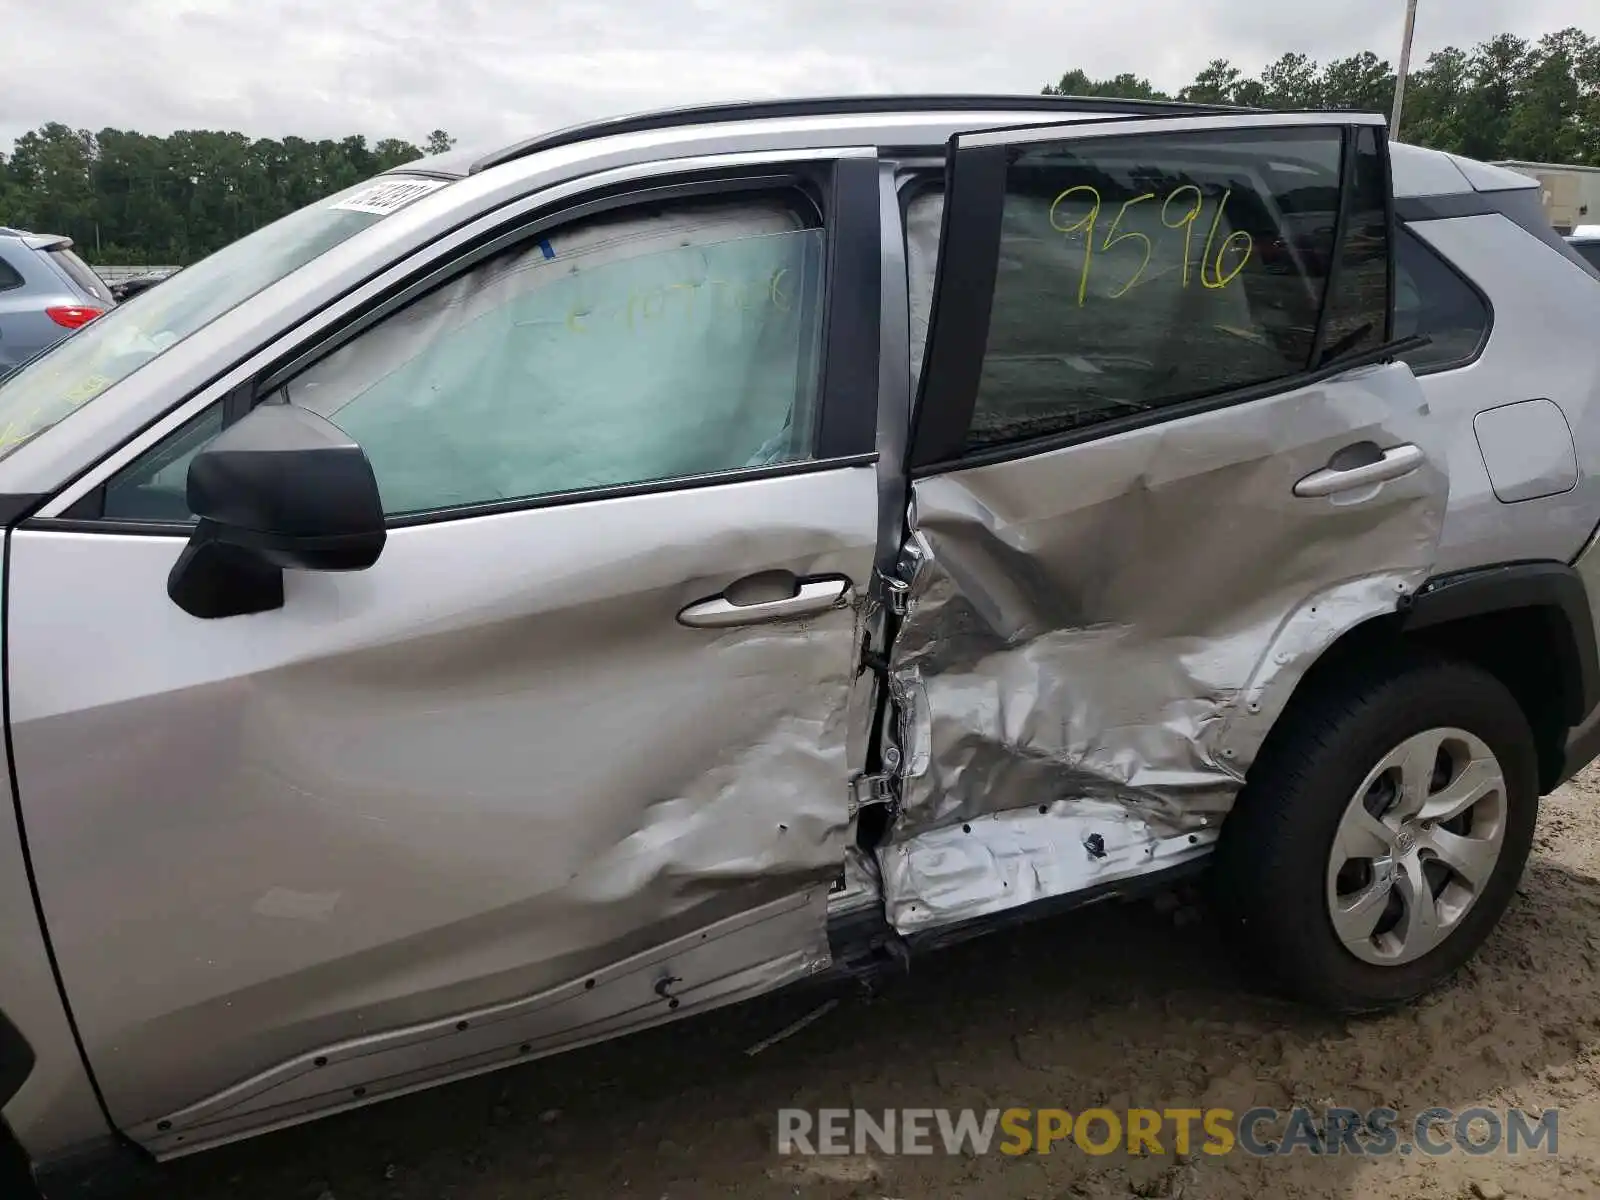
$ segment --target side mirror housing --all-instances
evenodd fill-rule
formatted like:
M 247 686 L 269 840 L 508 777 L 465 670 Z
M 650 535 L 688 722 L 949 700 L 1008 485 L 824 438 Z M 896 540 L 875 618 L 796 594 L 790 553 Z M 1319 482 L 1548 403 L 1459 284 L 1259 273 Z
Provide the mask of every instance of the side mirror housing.
M 191 539 L 168 577 L 168 595 L 191 616 L 210 618 L 264 611 L 283 605 L 282 570 L 349 571 L 366 569 L 376 562 L 386 541 L 383 509 L 373 469 L 360 446 L 326 419 L 304 408 L 274 402 L 262 405 L 218 436 L 192 459 L 187 476 L 187 503 L 199 520 Z

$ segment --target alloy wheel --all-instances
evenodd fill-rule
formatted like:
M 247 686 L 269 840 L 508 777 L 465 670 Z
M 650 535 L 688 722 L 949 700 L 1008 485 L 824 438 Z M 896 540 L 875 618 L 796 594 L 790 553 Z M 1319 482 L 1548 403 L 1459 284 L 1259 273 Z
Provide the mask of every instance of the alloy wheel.
M 1506 776 L 1485 741 L 1460 728 L 1433 728 L 1404 739 L 1378 762 L 1352 797 L 1337 827 L 1326 871 L 1327 908 L 1337 937 L 1349 952 L 1367 963 L 1390 966 L 1415 961 L 1449 938 L 1487 886 L 1500 857 L 1507 826 Z

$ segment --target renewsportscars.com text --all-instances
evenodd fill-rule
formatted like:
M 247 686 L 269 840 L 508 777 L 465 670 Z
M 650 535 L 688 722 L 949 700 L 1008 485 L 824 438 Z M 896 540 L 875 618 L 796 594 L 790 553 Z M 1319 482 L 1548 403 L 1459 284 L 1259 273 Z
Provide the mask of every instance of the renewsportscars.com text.
M 1559 1112 L 1475 1107 L 1458 1111 L 1441 1107 L 1427 1108 L 1407 1118 L 1389 1108 L 1297 1107 L 1288 1109 L 1257 1108 L 1238 1113 L 1231 1109 L 1169 1108 L 1091 1109 L 1078 1112 L 1057 1108 L 852 1110 L 848 1109 L 779 1109 L 777 1151 L 787 1155 L 942 1154 L 953 1155 L 1083 1153 L 1087 1154 L 1182 1155 L 1336 1155 L 1557 1154 Z

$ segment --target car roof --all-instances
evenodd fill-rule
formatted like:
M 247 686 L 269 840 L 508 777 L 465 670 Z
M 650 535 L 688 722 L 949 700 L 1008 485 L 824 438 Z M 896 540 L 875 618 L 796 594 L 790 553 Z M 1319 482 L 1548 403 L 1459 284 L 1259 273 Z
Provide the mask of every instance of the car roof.
M 1032 113 L 1148 116 L 1251 111 L 1234 107 L 1183 102 L 1063 96 L 967 95 L 938 94 L 826 97 L 740 102 L 680 107 L 604 119 L 534 136 L 477 158 L 468 169 L 472 174 L 534 153 L 614 134 L 645 132 L 716 123 L 805 117 L 860 116 L 909 112 L 958 114 L 978 111 Z
M 427 157 L 394 168 L 391 173 L 461 179 L 546 152 L 625 135 L 650 134 L 658 152 L 671 155 L 681 145 L 703 153 L 707 126 L 748 128 L 755 122 L 778 122 L 787 130 L 809 124 L 867 144 L 904 146 L 906 116 L 930 118 L 932 128 L 923 130 L 924 145 L 941 146 L 951 136 L 966 129 L 1004 124 L 1043 123 L 1075 117 L 1154 116 L 1263 113 L 1269 110 L 1173 101 L 1042 95 L 937 94 L 833 96 L 696 105 L 605 118 L 548 132 L 498 147 L 466 147 Z M 1538 181 L 1516 171 L 1409 144 L 1395 142 L 1392 153 L 1395 193 L 1406 197 L 1536 188 Z M 932 143 L 925 141 L 931 132 L 939 134 Z
M 538 134 L 504 146 L 460 148 L 394 168 L 399 172 L 418 172 L 463 177 L 539 152 L 617 134 L 661 131 L 740 121 L 884 114 L 988 112 L 1051 113 L 1062 116 L 1081 114 L 1174 115 L 1182 113 L 1250 111 L 1233 107 L 1170 101 L 1119 100 L 1110 98 L 1033 95 L 938 94 L 833 96 L 744 101 L 676 107 L 603 118 Z

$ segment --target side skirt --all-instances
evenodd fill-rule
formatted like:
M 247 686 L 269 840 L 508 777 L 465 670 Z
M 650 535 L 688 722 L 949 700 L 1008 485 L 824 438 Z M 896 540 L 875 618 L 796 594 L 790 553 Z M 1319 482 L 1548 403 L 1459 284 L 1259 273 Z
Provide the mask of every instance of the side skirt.
M 611 1038 L 754 997 L 827 971 L 831 961 L 824 934 L 826 891 L 818 887 L 757 908 L 537 995 L 423 1024 L 312 1049 L 192 1105 L 127 1130 L 129 1137 L 162 1161 L 320 1117 Z

